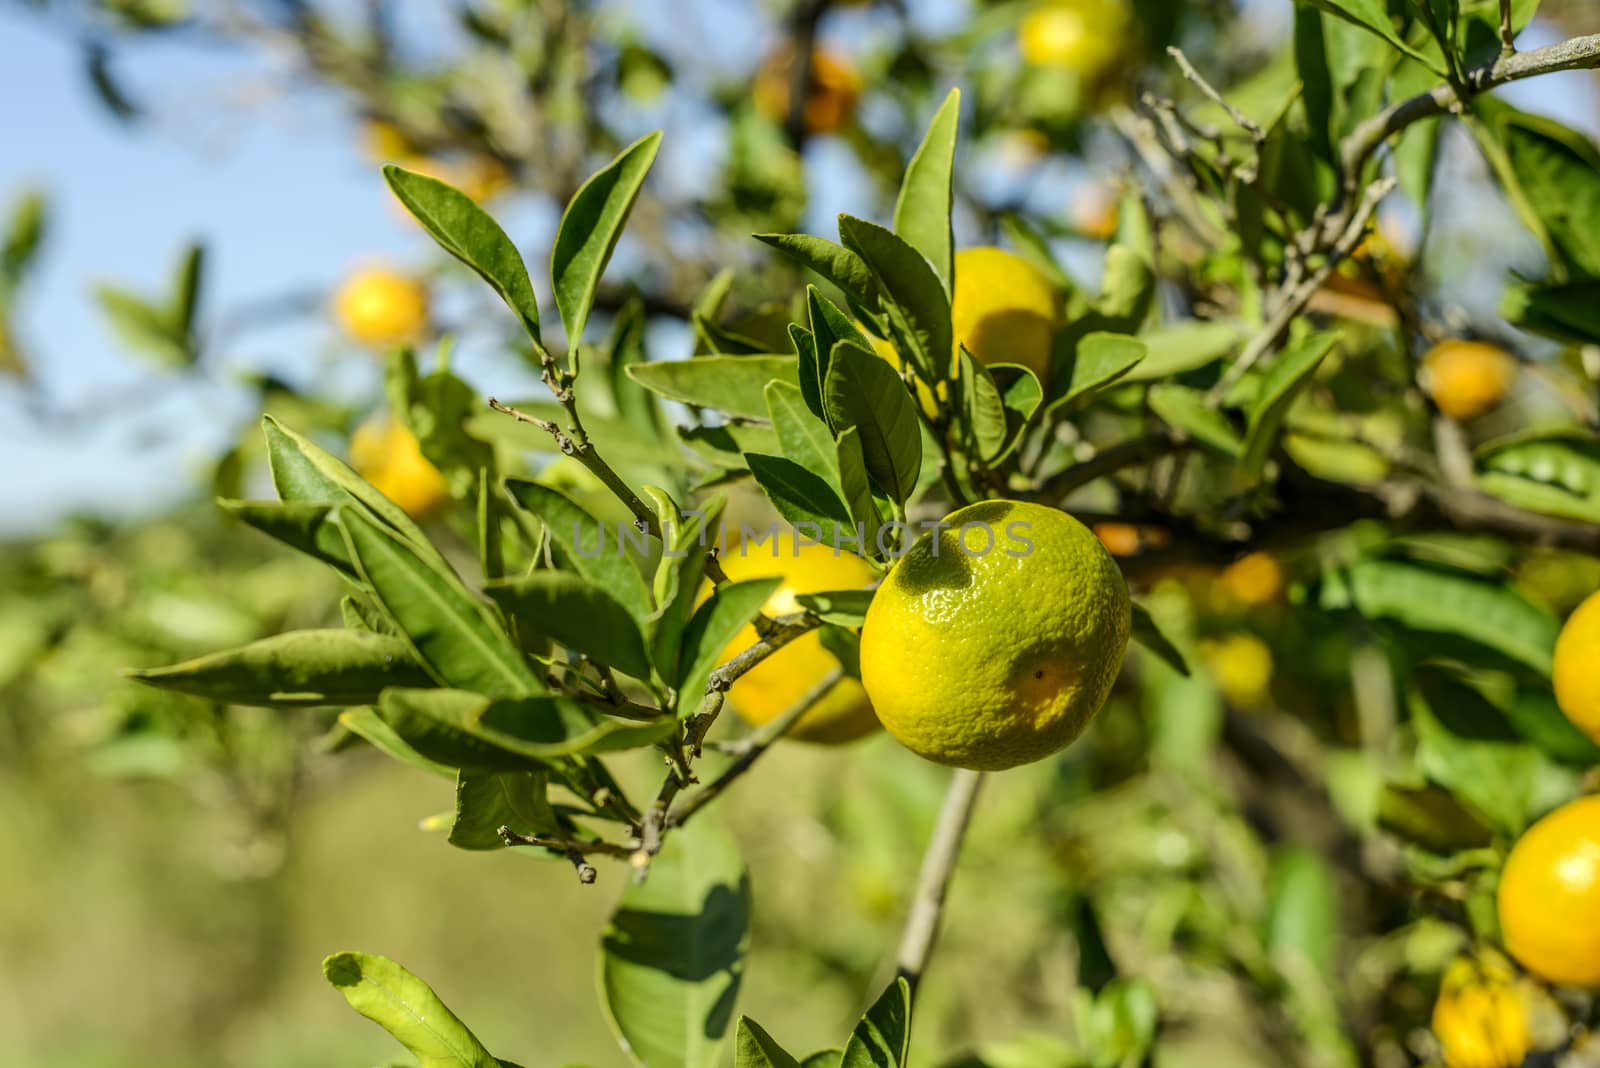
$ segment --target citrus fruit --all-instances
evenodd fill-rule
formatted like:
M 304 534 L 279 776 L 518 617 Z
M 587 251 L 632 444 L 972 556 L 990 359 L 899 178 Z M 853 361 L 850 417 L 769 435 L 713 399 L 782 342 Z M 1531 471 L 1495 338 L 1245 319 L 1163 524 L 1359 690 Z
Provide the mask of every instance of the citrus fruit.
M 860 557 L 827 545 L 810 544 L 790 533 L 759 541 L 743 541 L 721 556 L 723 569 L 732 581 L 781 576 L 784 580 L 763 606 L 767 615 L 783 615 L 801 610 L 795 596 L 801 594 L 864 587 L 877 577 L 872 568 Z M 735 681 L 727 695 L 738 715 L 757 727 L 777 717 L 814 690 L 840 664 L 824 646 L 820 633 L 813 631 L 793 640 Z M 859 739 L 879 726 L 861 681 L 844 675 L 826 691 L 788 732 L 787 737 L 816 743 L 839 744 Z M 725 663 L 758 641 L 754 625 L 746 625 L 722 652 L 718 664 Z
M 1048 383 L 1053 338 L 1058 312 L 1058 295 L 1047 277 L 1023 257 L 999 248 L 982 246 L 960 250 L 955 255 L 955 285 L 952 303 L 952 328 L 957 349 L 953 357 L 959 360 L 959 346 L 964 345 L 982 364 L 1015 363 L 1029 368 L 1044 383 Z
M 425 458 L 415 435 L 396 419 L 381 417 L 362 424 L 352 436 L 350 453 L 351 465 L 377 489 L 411 516 L 421 519 L 432 512 L 449 496 L 445 478 L 434 465 Z
M 1221 693 L 1233 705 L 1244 707 L 1260 705 L 1267 696 L 1274 668 L 1274 660 L 1270 648 L 1256 635 L 1245 633 L 1234 633 L 1219 639 L 1201 642 L 1200 650 Z
M 1480 961 L 1464 957 L 1455 959 L 1445 972 L 1432 1015 L 1432 1026 L 1447 1068 L 1515 1068 L 1522 1063 L 1532 1045 L 1522 985 L 1508 963 L 1497 954 L 1486 954 Z
M 335 296 L 334 312 L 337 322 L 348 335 L 360 343 L 378 347 L 416 342 L 426 332 L 429 316 L 429 295 L 426 286 L 416 278 L 387 268 L 371 267 L 356 271 L 342 284 Z
M 1131 556 L 1136 554 L 1141 546 L 1141 535 L 1138 527 L 1130 524 L 1118 522 L 1103 522 L 1094 524 L 1091 531 L 1112 556 Z
M 1505 946 L 1526 969 L 1552 983 L 1565 986 L 1600 987 L 1600 795 L 1569 802 L 1536 822 L 1515 844 L 1502 870 L 1496 902 Z
M 1094 77 L 1107 70 L 1119 54 L 1126 32 L 1127 12 L 1117 0 L 1053 0 L 1035 8 L 1024 17 L 1018 29 L 1018 44 L 1024 61 L 1032 66 L 1072 70 L 1086 77 Z
M 1244 605 L 1252 607 L 1267 604 L 1279 598 L 1283 588 L 1283 578 L 1280 566 L 1270 554 L 1258 551 L 1250 553 L 1224 568 L 1218 579 L 1219 587 L 1226 596 Z
M 874 596 L 861 637 L 862 680 L 883 725 L 906 747 L 934 762 L 980 770 L 997 770 L 1035 761 L 1058 751 L 1078 737 L 1102 705 L 1120 669 L 1130 630 L 1130 600 L 1118 566 L 1088 528 L 1061 511 L 1030 503 L 987 500 L 948 515 L 938 531 L 926 531 L 897 562 Z
M 1600 744 L 1600 591 L 1586 599 L 1575 609 L 1562 628 L 1555 647 L 1553 667 L 1554 692 L 1558 705 L 1569 720 L 1593 740 Z
M 824 135 L 837 131 L 850 120 L 862 87 L 860 76 L 848 57 L 818 47 L 812 53 L 809 90 L 803 110 L 805 129 L 809 134 Z M 766 59 L 757 75 L 752 91 L 755 108 L 774 123 L 787 122 L 794 60 L 791 51 L 781 49 Z
M 1515 379 L 1517 368 L 1516 361 L 1502 349 L 1486 342 L 1452 339 L 1438 343 L 1423 357 L 1424 386 L 1441 412 L 1454 419 L 1465 420 L 1475 418 L 1497 405 L 1505 395 Z

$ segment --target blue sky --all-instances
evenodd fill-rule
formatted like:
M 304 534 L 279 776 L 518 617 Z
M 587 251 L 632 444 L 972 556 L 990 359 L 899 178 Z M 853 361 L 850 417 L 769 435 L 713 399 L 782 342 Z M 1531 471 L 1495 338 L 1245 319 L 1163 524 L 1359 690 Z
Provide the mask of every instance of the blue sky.
M 75 415 L 41 422 L 30 411 L 39 398 L 0 382 L 0 536 L 40 529 L 62 515 L 85 510 L 127 514 L 191 496 L 198 473 L 252 415 L 245 395 L 227 384 L 232 373 L 250 366 L 325 382 L 359 397 L 375 390 L 375 369 L 339 347 L 325 328 L 310 320 L 249 334 L 226 346 L 212 382 L 185 384 L 132 360 L 105 330 L 88 294 L 94 281 L 108 279 L 157 292 L 163 286 L 184 239 L 204 236 L 211 250 L 207 309 L 229 311 L 273 295 L 325 293 L 353 264 L 373 257 L 423 263 L 429 252 L 418 232 L 396 217 L 375 170 L 353 150 L 353 121 L 336 97 L 302 90 L 279 98 L 282 79 L 240 53 L 168 45 L 142 49 L 127 67 L 131 84 L 163 102 L 146 123 L 130 128 L 117 124 L 89 94 L 78 44 L 58 26 L 0 4 L 0 204 L 28 183 L 44 188 L 55 202 L 49 244 L 26 296 L 19 334 L 33 353 L 39 391 L 50 409 Z M 661 16 L 672 5 L 630 0 L 652 39 L 725 67 L 761 50 L 750 43 L 762 27 L 742 1 L 710 0 L 695 27 Z M 1519 86 L 1507 98 L 1600 133 L 1593 78 L 1573 72 Z M 847 169 L 833 170 L 844 151 L 824 145 L 810 164 L 813 175 L 836 174 L 817 188 L 813 215 L 824 220 L 859 196 Z M 959 4 L 943 0 L 922 7 L 926 23 L 944 22 Z M 1555 40 L 1553 30 L 1536 24 L 1524 36 L 1525 47 Z M 537 239 L 550 220 L 530 217 L 513 233 Z M 266 94 L 266 106 L 245 106 Z

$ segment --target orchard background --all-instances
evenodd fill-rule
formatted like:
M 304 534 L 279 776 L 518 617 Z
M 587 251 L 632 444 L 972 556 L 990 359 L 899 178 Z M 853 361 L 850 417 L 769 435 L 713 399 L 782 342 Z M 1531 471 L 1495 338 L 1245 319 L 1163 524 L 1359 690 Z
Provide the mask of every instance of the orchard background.
M 30 1066 L 363 1064 L 484 1065 L 759 1065 L 1488 1065 L 1600 1063 L 1600 820 L 1578 799 L 1600 786 L 1600 621 L 1562 626 L 1600 581 L 1600 14 L 1588 0 L 1012 0 L 772 1 L 0 0 L 0 531 L 0 1025 L 8 1063 Z M 1127 577 L 1134 639 L 1100 716 L 1070 748 L 985 778 L 931 764 L 882 734 L 826 746 L 781 737 L 821 691 L 855 685 L 866 594 L 817 584 L 740 637 L 773 587 L 706 556 L 695 522 L 881 525 L 998 497 L 1062 508 L 1088 525 Z M 802 642 L 819 668 L 765 712 L 717 656 Z M 642 555 L 597 558 L 566 540 L 572 517 L 649 532 Z M 1507 878 L 1510 849 L 1554 809 L 1565 827 Z M 1527 949 L 1541 923 L 1566 959 Z

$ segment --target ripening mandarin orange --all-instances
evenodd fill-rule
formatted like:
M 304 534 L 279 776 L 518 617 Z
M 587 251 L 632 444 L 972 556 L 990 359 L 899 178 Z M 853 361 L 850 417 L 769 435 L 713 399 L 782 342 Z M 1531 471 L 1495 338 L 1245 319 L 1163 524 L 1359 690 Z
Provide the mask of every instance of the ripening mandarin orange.
M 1134 555 L 1139 551 L 1141 544 L 1141 535 L 1138 527 L 1130 524 L 1118 522 L 1102 522 L 1096 524 L 1091 528 L 1096 537 L 1112 556 L 1126 557 Z
M 1569 720 L 1595 742 L 1600 743 L 1600 591 L 1585 599 L 1572 613 L 1563 626 L 1555 646 L 1553 664 L 1553 688 L 1558 705 Z
M 878 577 L 863 558 L 828 545 L 810 544 L 788 532 L 773 539 L 740 542 L 719 557 L 724 570 L 732 581 L 781 576 L 784 580 L 762 608 L 767 615 L 784 615 L 800 610 L 796 595 L 865 587 Z M 727 695 L 735 711 L 748 722 L 758 726 L 778 717 L 812 692 L 839 664 L 815 630 L 793 640 L 734 682 Z M 879 724 L 860 680 L 844 675 L 823 693 L 785 736 L 822 745 L 851 742 L 878 729 Z M 754 625 L 746 625 L 722 652 L 718 664 L 725 663 L 758 641 Z
M 1478 960 L 1462 957 L 1452 962 L 1445 972 L 1430 1022 L 1447 1068 L 1518 1068 L 1532 1047 L 1524 985 L 1505 959 L 1490 952 Z
M 1558 986 L 1600 988 L 1600 796 L 1589 796 L 1567 803 L 1537 821 L 1514 845 L 1502 870 L 1496 899 L 1502 935 L 1507 950 L 1528 971 Z
M 384 267 L 369 267 L 353 272 L 335 293 L 333 315 L 344 332 L 359 343 L 375 347 L 415 343 L 425 335 L 429 321 L 429 292 L 425 284 L 415 277 Z
M 1059 510 L 1032 503 L 994 500 L 971 505 L 947 516 L 940 531 L 926 531 L 898 561 L 873 596 L 863 628 L 860 653 L 863 684 L 884 727 L 907 748 L 934 762 L 977 770 L 999 770 L 1043 759 L 1073 742 L 1096 716 L 1120 670 L 1131 627 L 1130 599 L 1119 567 L 1086 526 Z
M 1032 66 L 1073 71 L 1087 78 L 1094 78 L 1109 69 L 1121 52 L 1127 35 L 1128 11 L 1118 0 L 1049 0 L 1038 5 L 1023 18 L 1018 31 L 1018 44 L 1024 61 Z
M 822 135 L 833 133 L 844 127 L 852 117 L 862 86 L 860 75 L 848 56 L 817 47 L 812 53 L 809 90 L 803 109 L 805 129 L 809 134 Z M 794 60 L 790 51 L 781 50 L 768 57 L 758 73 L 752 91 L 753 102 L 758 112 L 773 122 L 787 122 L 790 103 L 790 91 Z
M 1243 605 L 1255 607 L 1270 603 L 1282 595 L 1283 579 L 1281 567 L 1270 554 L 1258 551 L 1250 553 L 1224 568 L 1218 579 L 1219 586 L 1224 594 Z
M 1438 343 L 1426 353 L 1422 361 L 1424 386 L 1441 412 L 1453 419 L 1468 420 L 1483 414 L 1500 403 L 1516 378 L 1517 364 L 1514 358 L 1497 346 L 1479 341 L 1452 339 Z
M 1233 705 L 1247 708 L 1261 705 L 1267 698 L 1274 669 L 1274 659 L 1270 648 L 1256 635 L 1245 633 L 1232 633 L 1220 639 L 1201 641 L 1200 651 L 1220 692 Z
M 378 417 L 363 423 L 352 436 L 350 451 L 351 465 L 380 492 L 414 518 L 424 518 L 433 513 L 448 497 L 448 486 L 441 472 L 423 455 L 417 438 L 406 426 L 391 417 Z

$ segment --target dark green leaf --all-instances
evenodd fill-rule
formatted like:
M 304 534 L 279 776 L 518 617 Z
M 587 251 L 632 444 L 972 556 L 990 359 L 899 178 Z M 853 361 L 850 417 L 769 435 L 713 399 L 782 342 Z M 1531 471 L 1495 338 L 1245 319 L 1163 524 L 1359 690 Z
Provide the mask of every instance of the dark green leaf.
M 1305 0 L 1315 6 L 1377 35 L 1402 52 L 1424 62 L 1431 62 L 1426 54 L 1408 44 L 1400 34 L 1389 14 L 1385 0 Z M 1442 76 L 1445 71 L 1435 70 Z
M 609 364 L 610 385 L 620 422 L 647 431 L 646 437 L 653 439 L 658 436 L 662 423 L 659 404 L 651 394 L 626 374 L 627 367 L 647 362 L 644 346 L 646 319 L 642 300 L 635 296 L 625 304 L 613 322 Z M 610 441 L 609 436 L 601 436 L 599 440 Z
M 785 458 L 751 453 L 745 456 L 745 460 L 757 482 L 780 515 L 799 530 L 809 527 L 816 540 L 824 544 L 834 544 L 839 540 L 838 525 L 850 526 L 852 517 L 849 508 L 832 486 L 808 469 Z
M 965 424 L 971 436 L 974 454 L 977 459 L 984 462 L 992 461 L 1004 450 L 1009 438 L 1008 415 L 1000 389 L 985 367 L 963 345 L 960 349 L 960 392 L 963 399 Z
M 828 623 L 846 627 L 859 627 L 864 624 L 866 614 L 876 591 L 871 589 L 829 591 L 798 595 L 795 600 L 803 607 Z
M 915 488 L 921 465 L 921 442 L 915 405 L 903 382 L 886 361 L 850 342 L 842 341 L 834 346 L 824 391 L 824 405 L 836 433 L 854 426 L 858 431 L 867 472 L 880 489 L 897 501 L 903 502 Z
M 1508 719 L 1520 735 L 1557 761 L 1579 768 L 1600 767 L 1600 747 L 1580 730 L 1561 711 L 1550 691 L 1518 691 L 1505 710 Z
M 1600 150 L 1583 134 L 1546 117 L 1506 108 L 1498 123 L 1506 158 L 1519 186 L 1523 210 L 1534 213 L 1560 259 L 1579 277 L 1600 277 L 1600 180 Z
M 497 850 L 507 846 L 497 829 L 504 826 L 524 835 L 553 835 L 561 832 L 556 818 L 546 798 L 547 775 L 542 771 L 491 772 L 464 769 L 457 777 L 455 812 L 448 838 L 450 844 L 466 850 Z
M 419 1060 L 420 1068 L 499 1068 L 499 1063 L 426 984 L 394 961 L 376 955 L 347 952 L 328 957 L 323 963 L 323 974 L 357 1012 L 379 1024 Z
M 446 251 L 472 269 L 491 286 L 518 317 L 527 334 L 537 344 L 542 344 L 537 298 L 521 254 L 497 222 L 465 194 L 442 181 L 389 164 L 383 168 L 384 176 L 397 198 Z
M 612 597 L 642 623 L 652 611 L 651 594 L 638 568 L 621 547 L 623 527 L 594 519 L 577 504 L 560 492 L 538 483 L 508 478 L 505 486 L 517 503 L 540 520 L 563 555 L 579 574 Z
M 1508 285 L 1502 296 L 1499 314 L 1522 329 L 1562 341 L 1582 344 L 1600 344 L 1600 279 L 1590 279 L 1563 284 L 1519 282 Z
M 657 130 L 624 149 L 613 161 L 590 178 L 575 194 L 561 219 L 552 253 L 552 274 L 555 297 L 572 353 L 577 351 L 598 285 L 645 178 L 655 158 L 662 135 Z
M 894 215 L 894 231 L 930 262 L 948 294 L 952 292 L 954 283 L 952 212 L 953 189 L 952 176 L 960 113 L 960 92 L 952 88 L 930 124 L 923 141 L 907 166 L 897 200 Z
M 1136 602 L 1131 605 L 1131 637 L 1148 651 L 1181 675 L 1187 677 L 1190 673 L 1182 654 L 1174 643 L 1165 635 L 1149 612 Z
M 711 673 L 724 649 L 732 642 L 742 628 L 753 620 L 769 597 L 782 583 L 781 578 L 774 577 L 722 584 L 697 610 L 685 629 L 676 688 L 678 717 L 684 718 L 696 712 L 704 696 Z
M 47 203 L 43 193 L 37 189 L 25 191 L 16 201 L 10 211 L 3 238 L 0 242 L 0 304 L 5 294 L 15 289 L 31 265 L 38 250 L 42 243 L 46 228 Z
M 877 303 L 877 286 L 871 269 L 861 256 L 829 240 L 808 235 L 788 234 L 755 234 L 757 239 L 777 249 L 834 284 L 849 297 L 870 308 Z
M 350 556 L 384 608 L 432 676 L 441 683 L 495 696 L 520 696 L 538 693 L 543 689 L 523 657 L 483 605 L 450 573 L 435 569 L 395 534 L 352 509 L 340 508 L 336 519 L 345 535 Z
M 565 571 L 539 570 L 518 578 L 490 584 L 486 591 L 527 632 L 543 636 L 635 678 L 649 681 L 650 664 L 637 622 L 613 597 L 581 576 Z
M 173 290 L 173 305 L 171 316 L 175 331 L 182 337 L 192 340 L 204 277 L 205 247 L 198 243 L 191 243 L 185 250 L 176 272 Z
M 647 491 L 655 501 L 662 534 L 663 552 L 655 577 L 654 591 L 657 608 L 650 621 L 650 645 L 652 658 L 662 679 L 675 679 L 682 633 L 697 604 L 709 554 L 722 540 L 722 514 L 727 498 L 717 495 L 692 512 L 683 512 L 668 494 L 654 487 L 647 487 Z
M 1248 473 L 1259 473 L 1274 443 L 1290 406 L 1301 390 L 1309 384 L 1312 375 L 1339 339 L 1338 331 L 1326 331 L 1308 337 L 1283 352 L 1268 369 L 1250 410 L 1240 466 Z
M 1483 490 L 1520 508 L 1534 512 L 1600 524 L 1600 440 L 1582 430 L 1564 429 L 1550 432 L 1535 432 L 1488 445 L 1479 451 L 1477 483 Z
M 429 676 L 414 659 L 404 639 L 359 631 L 333 629 L 292 631 L 161 668 L 128 671 L 129 676 L 147 684 L 225 703 L 285 707 L 362 705 L 376 701 L 380 691 L 389 686 L 429 686 Z
M 809 411 L 800 388 L 785 382 L 769 382 L 766 388 L 768 414 L 786 458 L 816 473 L 832 484 L 838 477 L 838 465 L 833 438 L 824 422 Z
M 813 1053 L 800 1062 L 800 1068 L 837 1068 L 843 1055 L 843 1051 L 838 1049 L 827 1049 Z
M 544 697 L 500 701 L 459 690 L 419 690 L 389 689 L 383 693 L 378 707 L 379 715 L 408 745 L 427 758 L 454 768 L 507 771 L 538 769 L 541 764 L 576 755 L 614 751 L 653 744 L 671 733 L 676 725 L 668 716 L 657 722 L 643 723 L 597 718 L 569 699 Z
M 1065 352 L 1058 348 L 1052 374 L 1052 408 L 1063 406 L 1079 407 L 1132 372 L 1145 357 L 1146 347 L 1138 338 L 1113 333 L 1095 332 L 1081 337 Z
M 109 323 L 122 343 L 156 359 L 163 367 L 186 367 L 193 362 L 195 356 L 187 334 L 179 331 L 168 310 L 117 286 L 102 284 L 95 289 L 95 296 Z
M 766 419 L 765 386 L 772 381 L 797 382 L 797 357 L 782 355 L 748 355 L 743 356 L 709 356 L 632 365 L 626 370 L 630 377 L 648 389 L 669 399 L 717 410 L 736 417 Z
M 746 1016 L 741 1016 L 737 1025 L 735 1045 L 735 1068 L 800 1068 L 798 1062 L 778 1045 L 755 1021 Z
M 825 369 L 820 366 L 819 351 L 815 337 L 812 332 L 796 323 L 791 323 L 787 329 L 797 353 L 797 380 L 807 407 L 820 419 L 826 419 L 822 401 L 822 386 Z
M 845 1048 L 840 1068 L 903 1068 L 906 1064 L 910 1033 L 911 997 L 909 985 L 904 978 L 897 977 L 856 1026 Z
M 1170 426 L 1224 456 L 1237 459 L 1242 449 L 1242 443 L 1236 430 L 1223 413 L 1208 406 L 1203 391 L 1170 383 L 1162 382 L 1151 386 L 1147 394 L 1147 402 L 1154 413 Z
M 674 831 L 651 866 L 647 881 L 628 884 L 601 940 L 600 987 L 609 1021 L 630 1059 L 646 1068 L 715 1068 L 733 1014 L 748 948 L 750 899 L 747 875 L 732 837 L 712 821 L 701 819 Z
M 349 558 L 343 537 L 331 516 L 332 508 L 323 504 L 269 502 L 219 499 L 217 503 L 226 512 L 248 525 L 303 553 L 330 565 L 351 581 L 363 584 Z
M 928 382 L 946 379 L 953 349 L 950 301 L 938 276 L 923 255 L 892 232 L 867 221 L 843 214 L 839 220 L 841 239 L 866 262 L 879 286 L 891 328 L 900 350 L 910 356 L 915 370 Z
M 840 488 L 850 516 L 857 528 L 852 537 L 859 536 L 861 543 L 859 550 L 862 556 L 878 557 L 877 538 L 882 525 L 882 518 L 872 491 L 858 432 L 855 427 L 848 427 L 839 435 L 835 444 L 835 453 Z M 842 548 L 844 543 L 842 539 L 835 547 Z
M 455 778 L 456 772 L 452 766 L 423 756 L 407 742 L 371 707 L 349 708 L 340 713 L 338 721 L 342 727 L 366 741 L 385 755 L 415 768 L 448 778 Z

